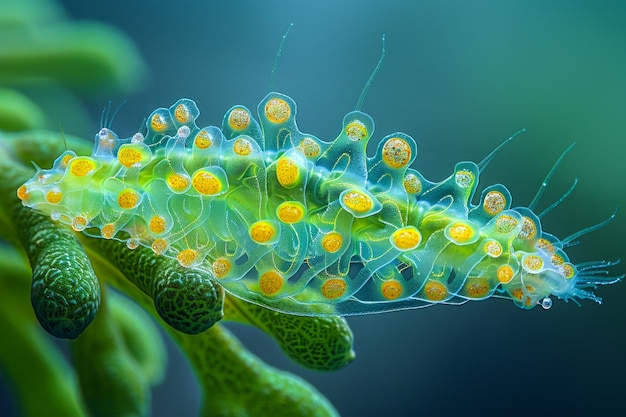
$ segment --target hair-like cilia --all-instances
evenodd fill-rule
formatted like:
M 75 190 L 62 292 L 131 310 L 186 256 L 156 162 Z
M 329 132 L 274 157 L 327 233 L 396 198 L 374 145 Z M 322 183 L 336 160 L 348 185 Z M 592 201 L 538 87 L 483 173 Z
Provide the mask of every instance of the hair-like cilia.
M 608 262 L 571 263 L 563 248 L 569 243 L 543 231 L 538 216 L 529 208 L 513 206 L 508 188 L 499 184 L 484 188 L 477 204 L 472 203 L 481 170 L 475 162 L 458 162 L 449 178 L 435 184 L 411 166 L 416 156 L 416 142 L 404 132 L 383 137 L 373 158 L 366 155 L 366 148 L 375 128 L 372 118 L 357 110 L 345 116 L 339 137 L 329 142 L 301 132 L 296 125 L 296 103 L 288 96 L 271 92 L 258 105 L 258 122 L 245 106 L 233 106 L 226 114 L 221 127 L 197 127 L 198 108 L 192 100 L 182 99 L 169 108 L 158 108 L 148 117 L 145 131 L 122 140 L 106 126 L 96 134 L 92 156 L 79 156 L 69 149 L 57 158 L 51 169 L 42 169 L 16 191 L 23 204 L 92 237 L 125 241 L 129 251 L 143 245 L 159 255 L 176 259 L 182 267 L 200 269 L 212 275 L 226 291 L 242 299 L 285 313 L 314 316 L 363 314 L 427 306 L 440 303 L 455 304 L 497 296 L 508 298 L 526 310 L 538 305 L 549 308 L 552 297 L 601 301 L 589 289 L 599 284 L 609 284 L 621 278 L 607 276 Z

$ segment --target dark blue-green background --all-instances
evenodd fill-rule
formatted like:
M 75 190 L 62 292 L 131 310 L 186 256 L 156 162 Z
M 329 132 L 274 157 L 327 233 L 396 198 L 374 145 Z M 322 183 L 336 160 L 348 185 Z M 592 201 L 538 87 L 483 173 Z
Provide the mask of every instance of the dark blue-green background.
M 299 106 L 299 128 L 330 141 L 339 131 L 343 115 L 352 109 L 379 56 L 381 34 L 386 33 L 387 57 L 362 107 L 377 122 L 377 139 L 398 129 L 412 135 L 418 143 L 417 168 L 429 179 L 440 180 L 449 175 L 458 160 L 479 160 L 511 134 L 524 126 L 528 131 L 499 154 L 481 179 L 482 186 L 502 181 L 512 192 L 515 205 L 527 205 L 558 155 L 573 141 L 576 145 L 559 170 L 538 208 L 545 208 L 579 178 L 579 187 L 558 209 L 543 218 L 543 229 L 562 237 L 607 218 L 618 204 L 626 208 L 626 3 L 622 1 L 256 1 L 205 2 L 186 0 L 141 2 L 125 0 L 90 1 L 62 1 L 71 18 L 99 20 L 119 27 L 135 41 L 152 71 L 136 95 L 109 97 L 115 102 L 128 100 L 112 126 L 122 136 L 130 136 L 153 108 L 172 105 L 180 96 L 195 99 L 202 113 L 199 123 L 219 125 L 224 112 L 235 103 L 253 108 L 268 91 L 271 69 L 283 31 L 293 22 L 276 75 L 276 89 L 293 97 Z M 235 328 L 250 349 L 271 363 L 304 376 L 333 402 L 343 416 L 554 415 L 617 415 L 622 413 L 626 386 L 626 283 L 598 290 L 605 302 L 602 306 L 586 301 L 582 308 L 556 300 L 551 310 L 522 311 L 503 299 L 472 303 L 459 307 L 441 307 L 349 319 L 356 337 L 357 360 L 344 370 L 326 375 L 296 368 L 275 347 L 270 339 L 254 329 Z M 198 390 L 183 360 L 173 357 L 166 384 L 154 392 L 154 416 L 195 416 Z M 573 261 L 625 258 L 626 210 L 617 219 L 605 228 L 581 239 L 581 244 L 569 250 Z M 99 112 L 106 103 L 95 99 L 90 105 L 94 119 L 91 131 L 71 132 L 91 138 L 97 129 Z M 626 272 L 626 265 L 618 266 L 615 273 Z

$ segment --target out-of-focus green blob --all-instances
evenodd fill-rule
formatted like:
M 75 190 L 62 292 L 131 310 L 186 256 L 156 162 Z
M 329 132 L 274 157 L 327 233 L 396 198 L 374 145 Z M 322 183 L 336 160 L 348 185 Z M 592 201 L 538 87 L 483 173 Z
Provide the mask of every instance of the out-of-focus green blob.
M 46 0 L 3 0 L 2 5 L 2 13 L 0 13 L 0 28 L 12 26 L 29 26 L 46 23 L 64 18 L 65 15 L 61 7 L 57 5 L 54 1 Z
M 5 30 L 2 35 L 3 41 L 0 45 L 0 84 L 9 85 L 29 84 L 37 81 L 53 79 L 67 86 L 85 91 L 103 91 L 107 89 L 119 89 L 126 91 L 134 89 L 141 80 L 140 75 L 144 69 L 138 53 L 130 42 L 119 32 L 111 27 L 94 22 L 82 23 L 73 23 L 64 25 L 45 26 L 31 29 L 15 28 L 11 31 Z
M 0 306 L 0 332 L 2 339 L 0 346 L 0 368 L 13 388 L 18 402 L 19 415 L 30 416 L 51 416 L 82 417 L 86 416 L 79 394 L 72 369 L 58 349 L 45 334 L 37 323 L 31 307 L 27 301 L 29 297 L 31 271 L 23 255 L 7 245 L 0 245 L 0 292 L 2 299 Z M 6 403 L 1 409 L 6 411 Z
M 67 135 L 62 132 L 57 131 L 37 130 L 31 130 L 27 131 L 9 133 L 0 131 L 0 149 L 6 153 L 6 157 L 20 162 L 26 165 L 31 165 L 32 162 L 40 166 L 48 166 L 55 157 L 66 149 L 72 149 L 79 155 L 90 155 L 93 143 L 71 135 Z M 24 172 L 24 176 L 31 175 L 33 169 L 27 168 Z M 14 164 L 16 169 L 22 168 Z
M 3 0 L 0 5 L 0 130 L 13 131 L 47 127 L 52 128 L 64 120 L 64 127 L 70 130 L 87 128 L 82 124 L 89 120 L 76 96 L 101 93 L 110 98 L 121 92 L 125 94 L 138 89 L 146 79 L 147 68 L 138 50 L 127 36 L 114 27 L 96 22 L 78 22 L 67 19 L 61 7 L 52 0 Z
M 225 319 L 255 326 L 272 336 L 286 355 L 299 364 L 310 369 L 322 371 L 333 371 L 342 368 L 351 362 L 356 357 L 353 348 L 353 335 L 346 320 L 339 316 L 329 316 L 317 317 L 290 315 L 284 314 L 229 296 L 225 305 Z
M 112 89 L 127 91 L 134 90 L 141 79 L 145 66 L 136 48 L 126 36 L 113 27 L 94 22 L 83 22 L 63 21 L 59 18 L 63 15 L 52 7 L 40 14 L 28 15 L 34 7 L 25 8 L 21 0 L 8 0 L 2 5 L 3 13 L 8 16 L 0 20 L 0 85 L 22 85 L 44 80 L 54 80 L 67 86 L 85 91 L 104 91 Z
M 17 131 L 34 129 L 40 127 L 45 119 L 44 115 L 40 108 L 27 97 L 23 94 L 14 89 L 0 88 L 0 125 L 4 130 L 11 131 Z
M 167 366 L 167 358 L 166 349 L 161 336 L 152 318 L 140 307 L 129 299 L 110 291 L 107 300 L 110 304 L 111 314 L 116 323 L 123 338 L 126 349 L 139 366 L 148 383 L 154 385 L 162 382 Z
M 77 338 L 71 346 L 76 370 L 79 378 L 79 384 L 85 405 L 92 417 L 141 417 L 150 415 L 150 385 L 140 366 L 128 349 L 120 327 L 106 301 L 90 327 Z

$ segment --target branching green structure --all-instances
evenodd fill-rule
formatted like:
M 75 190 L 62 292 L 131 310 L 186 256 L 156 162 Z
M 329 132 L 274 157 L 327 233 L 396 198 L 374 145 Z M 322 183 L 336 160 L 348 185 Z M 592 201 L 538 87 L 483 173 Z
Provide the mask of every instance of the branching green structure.
M 224 319 L 255 325 L 274 337 L 287 355 L 304 366 L 320 370 L 333 370 L 343 367 L 353 359 L 352 335 L 344 319 L 337 317 L 301 317 L 284 315 L 225 296 L 220 287 L 194 270 L 184 269 L 175 261 L 156 256 L 148 248 L 129 251 L 123 243 L 83 238 L 79 244 L 71 232 L 61 228 L 37 213 L 22 206 L 13 191 L 32 170 L 24 163 L 34 157 L 27 149 L 34 149 L 34 143 L 47 143 L 50 158 L 58 152 L 54 145 L 63 146 L 59 134 L 39 133 L 3 134 L 0 170 L 3 174 L 0 216 L 4 238 L 18 248 L 3 247 L 3 266 L 7 276 L 1 280 L 3 300 L 22 300 L 16 310 L 5 304 L 1 310 L 2 322 L 15 346 L 2 346 L 0 360 L 22 396 L 26 415 L 40 415 L 40 410 L 28 408 L 39 406 L 55 415 L 140 416 L 150 415 L 150 386 L 161 381 L 163 376 L 164 356 L 159 337 L 147 315 L 128 300 L 109 290 L 110 285 L 124 293 L 156 318 L 178 343 L 195 370 L 204 395 L 202 416 L 254 415 L 297 416 L 331 416 L 337 414 L 331 404 L 304 380 L 270 367 L 251 354 L 223 327 L 214 324 L 226 313 Z M 35 329 L 33 316 L 27 305 L 29 271 L 25 264 L 27 256 L 34 272 L 32 291 L 38 291 L 40 281 L 45 279 L 50 297 L 42 297 L 55 308 L 34 304 L 39 322 L 49 324 L 45 329 L 59 337 L 76 338 L 71 343 L 80 392 L 61 376 L 68 371 L 63 361 L 49 361 L 51 347 L 40 350 L 42 335 Z M 16 364 L 34 361 L 32 357 L 48 366 L 48 376 L 42 383 L 54 381 L 55 389 L 47 399 L 27 400 L 33 390 L 29 375 Z M 85 150 L 84 144 L 72 138 L 65 138 L 73 149 Z M 28 328 L 37 335 L 19 334 Z M 44 271 L 41 279 L 36 271 Z M 60 244 L 64 251 L 55 251 Z

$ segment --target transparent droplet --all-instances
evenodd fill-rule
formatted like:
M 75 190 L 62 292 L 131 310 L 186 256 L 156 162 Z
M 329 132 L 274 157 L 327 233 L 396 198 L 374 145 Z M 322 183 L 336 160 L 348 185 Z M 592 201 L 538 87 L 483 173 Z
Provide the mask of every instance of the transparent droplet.
M 139 132 L 134 134 L 131 140 L 132 143 L 135 143 L 144 142 L 144 135 L 141 133 Z
M 126 242 L 127 247 L 132 250 L 137 248 L 139 245 L 139 239 L 137 238 L 129 238 Z
M 189 136 L 190 132 L 190 131 L 189 127 L 185 126 L 182 126 L 178 129 L 177 134 L 180 139 L 185 139 Z
M 547 310 L 551 308 L 552 304 L 552 299 L 548 297 L 546 297 L 542 299 L 541 303 L 540 303 L 543 309 Z

